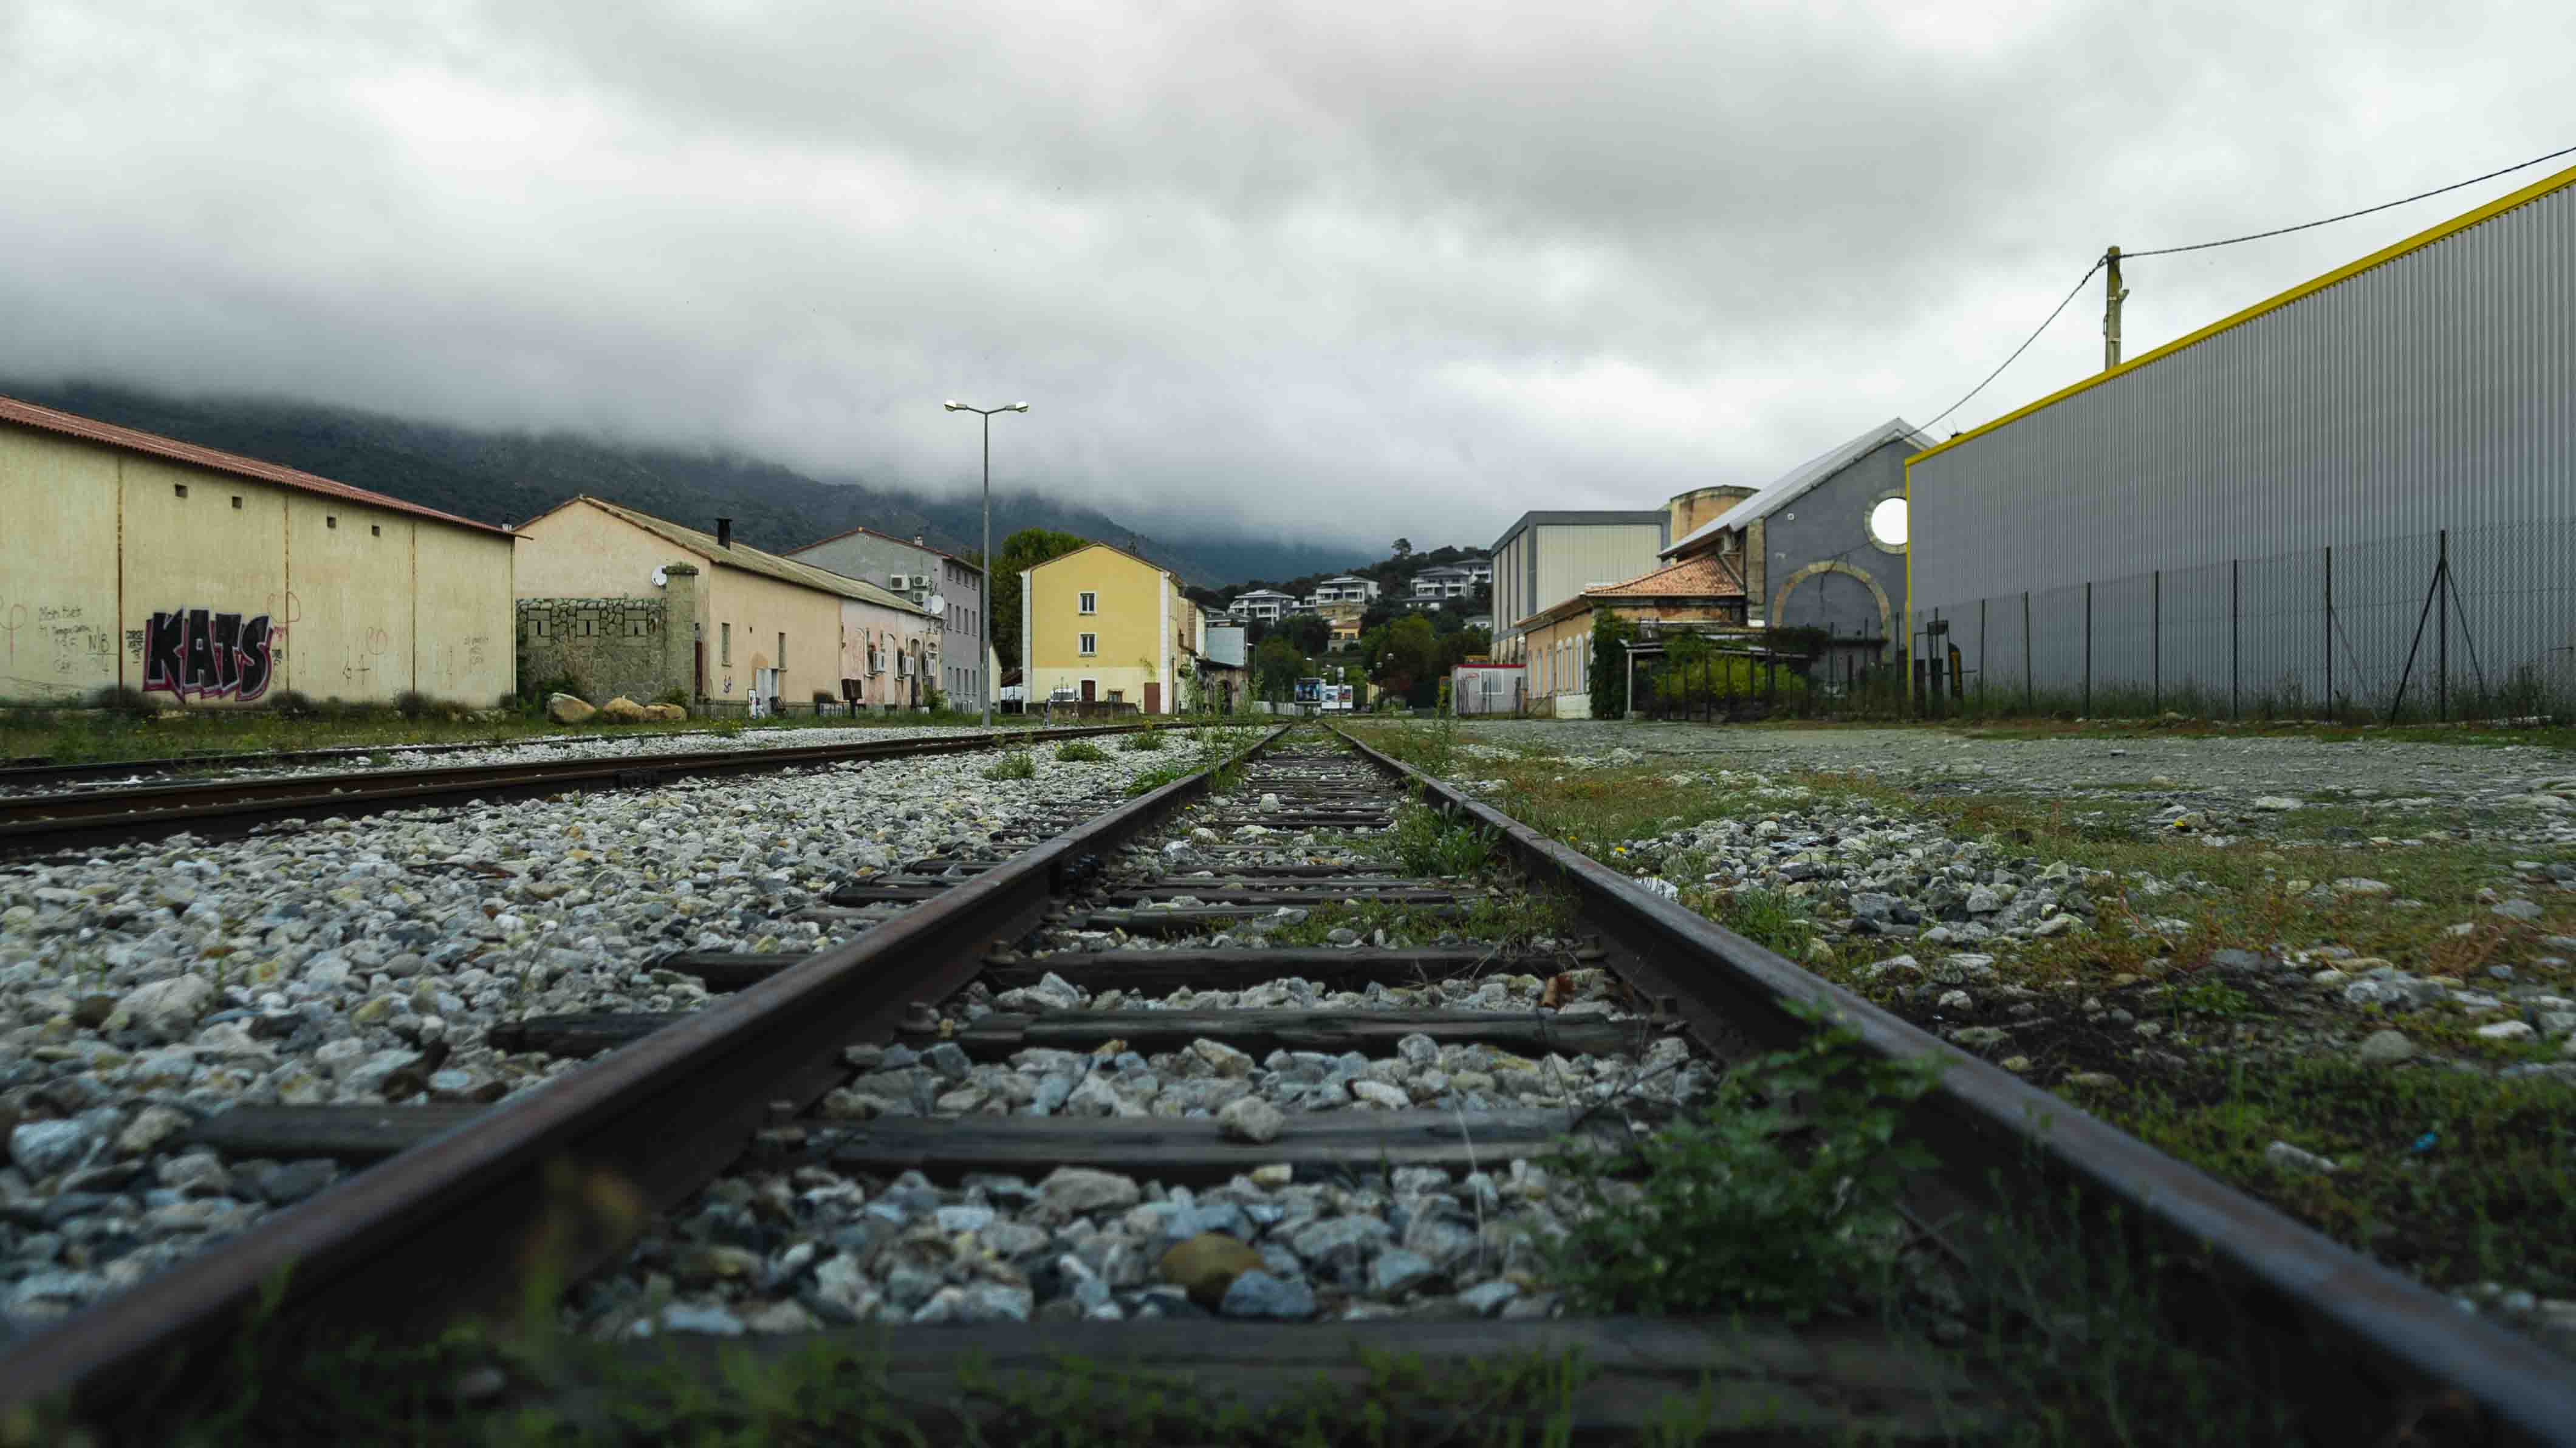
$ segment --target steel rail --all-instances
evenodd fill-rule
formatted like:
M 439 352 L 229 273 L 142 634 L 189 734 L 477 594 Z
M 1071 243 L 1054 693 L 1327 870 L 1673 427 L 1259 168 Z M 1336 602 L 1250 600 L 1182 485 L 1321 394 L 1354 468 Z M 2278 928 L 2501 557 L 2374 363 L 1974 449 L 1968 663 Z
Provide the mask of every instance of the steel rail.
M 1114 725 L 1032 731 L 1018 730 L 769 749 L 735 749 L 263 778 L 0 798 L 0 850 L 69 848 L 159 838 L 182 832 L 238 832 L 286 819 L 351 815 L 466 801 L 539 797 L 568 790 L 652 786 L 674 778 L 706 778 L 838 763 L 971 752 L 1014 742 L 1038 743 L 1138 731 L 1145 725 Z
M 1669 997 L 1706 1046 L 1723 1051 L 1729 1039 L 1768 1048 L 1791 1044 L 1811 1029 L 1793 1005 L 1826 1005 L 1870 1048 L 1890 1058 L 1937 1057 L 1947 1069 L 1911 1121 L 1943 1159 L 1942 1184 L 1970 1201 L 1991 1205 L 2003 1183 L 2029 1184 L 2035 1165 L 2048 1177 L 2073 1182 L 2184 1257 L 2204 1258 L 2222 1274 L 2219 1309 L 2251 1320 L 2284 1353 L 2289 1369 L 2281 1384 L 2327 1427 L 2324 1442 L 2434 1441 L 2390 1434 L 2426 1411 L 2473 1406 L 2478 1419 L 2463 1442 L 2576 1446 L 2576 1369 L 2535 1342 L 2462 1312 L 2445 1297 L 2326 1238 L 2274 1209 L 1685 908 L 1644 891 L 1618 872 L 1327 724 L 1363 756 L 1428 800 L 1496 832 L 1530 877 L 1558 881 L 1576 894 L 1582 912 L 1643 963 L 1627 971 L 1648 994 Z M 2205 1285 L 2180 1279 L 2174 1300 L 2209 1307 Z
M 708 736 L 713 730 L 620 730 L 613 734 L 566 735 L 554 734 L 431 743 L 323 746 L 300 749 L 167 755 L 125 760 L 61 761 L 48 756 L 20 756 L 0 762 L 0 796 L 20 788 L 130 775 L 144 776 L 210 769 L 247 769 L 290 764 L 316 764 L 362 760 L 378 754 L 397 753 L 409 757 L 450 754 L 502 748 L 571 748 L 595 739 L 682 739 Z M 857 716 L 848 727 L 866 727 Z
M 1070 875 L 1206 790 L 1214 774 L 1269 747 L 1282 726 L 1214 764 L 1085 822 L 837 946 L 260 1222 L 238 1239 L 83 1311 L 0 1355 L 0 1405 L 66 1396 L 75 1412 L 109 1423 L 136 1423 L 197 1371 L 220 1359 L 260 1313 L 265 1289 L 280 1330 L 317 1333 L 437 1325 L 458 1311 L 506 1308 L 535 1267 L 564 1280 L 611 1257 L 626 1233 L 612 1227 L 615 1198 L 668 1206 L 721 1170 L 784 1105 L 801 1110 L 847 1074 L 839 1055 L 852 1042 L 893 1033 L 909 1003 L 953 995 L 981 972 L 987 948 L 1036 926 Z

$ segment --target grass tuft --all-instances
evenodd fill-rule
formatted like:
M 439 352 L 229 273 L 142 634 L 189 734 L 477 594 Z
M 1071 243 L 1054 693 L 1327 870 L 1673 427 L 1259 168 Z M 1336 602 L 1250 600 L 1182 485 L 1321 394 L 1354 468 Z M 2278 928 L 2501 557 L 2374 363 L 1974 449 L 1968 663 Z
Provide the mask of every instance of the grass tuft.
M 1036 761 L 1033 751 L 1025 749 L 1009 749 L 981 772 L 984 779 L 997 781 L 1030 780 L 1036 776 Z

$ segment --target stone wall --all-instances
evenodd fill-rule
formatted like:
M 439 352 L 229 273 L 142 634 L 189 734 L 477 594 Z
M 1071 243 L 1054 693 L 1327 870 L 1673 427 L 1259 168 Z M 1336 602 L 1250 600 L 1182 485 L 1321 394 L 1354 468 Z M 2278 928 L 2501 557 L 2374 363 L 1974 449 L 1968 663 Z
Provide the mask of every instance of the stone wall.
M 672 667 L 687 651 L 670 648 L 668 606 L 662 597 L 621 598 L 524 598 L 517 600 L 516 639 L 519 678 L 525 687 L 541 686 L 567 676 L 577 681 L 579 694 L 594 705 L 619 694 L 639 702 L 654 702 L 672 689 L 690 690 L 686 667 Z

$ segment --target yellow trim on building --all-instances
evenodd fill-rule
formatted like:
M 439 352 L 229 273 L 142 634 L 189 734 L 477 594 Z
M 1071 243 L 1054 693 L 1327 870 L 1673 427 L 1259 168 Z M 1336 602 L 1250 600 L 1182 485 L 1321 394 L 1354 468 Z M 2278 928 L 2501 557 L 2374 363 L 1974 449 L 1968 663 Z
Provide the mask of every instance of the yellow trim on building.
M 1908 464 L 1927 458 L 2001 428 L 2085 390 L 2117 378 L 2403 256 L 2422 249 L 2494 217 L 2576 183 L 2576 167 L 2571 167 L 2251 306 L 2106 371 L 2095 373 L 2010 413 L 1911 456 Z

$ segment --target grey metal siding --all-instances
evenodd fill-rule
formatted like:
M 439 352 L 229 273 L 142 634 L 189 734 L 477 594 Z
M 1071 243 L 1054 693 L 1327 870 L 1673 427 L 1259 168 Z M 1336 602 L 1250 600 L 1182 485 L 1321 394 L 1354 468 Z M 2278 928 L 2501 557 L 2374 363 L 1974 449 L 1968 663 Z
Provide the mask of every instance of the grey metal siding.
M 2180 686 L 2318 699 L 2331 666 L 2337 698 L 2375 704 L 2391 696 L 2416 652 L 2416 682 L 2442 643 L 2461 672 L 2570 671 L 2576 526 L 2576 188 L 2559 189 L 1915 463 L 1910 484 L 1915 626 L 1939 612 L 1976 668 L 1964 623 L 1986 599 L 1988 687 L 2019 687 L 2021 591 L 2032 592 L 2031 669 L 2036 690 L 2077 688 L 2085 677 L 2083 588 L 2091 580 L 2092 684 L 2170 693 Z M 2445 528 L 2452 566 L 2451 630 L 2416 642 Z M 2013 642 L 1998 650 L 1997 616 L 2009 613 Z M 2332 549 L 2332 628 L 2327 615 L 2326 550 Z
M 1902 609 L 1903 557 L 1877 548 L 1867 534 L 1867 516 L 1878 498 L 1903 486 L 1903 460 L 1911 448 L 1892 441 L 1862 456 L 1764 520 L 1765 582 L 1774 592 L 1799 569 L 1830 560 L 1870 576 L 1888 595 L 1892 611 Z M 1770 597 L 1753 601 L 1753 609 L 1775 627 L 1824 627 L 1844 636 L 1883 637 L 1881 629 L 1894 627 L 1894 617 L 1881 620 L 1877 600 L 1865 582 L 1830 570 L 1791 587 L 1786 609 L 1773 614 Z

